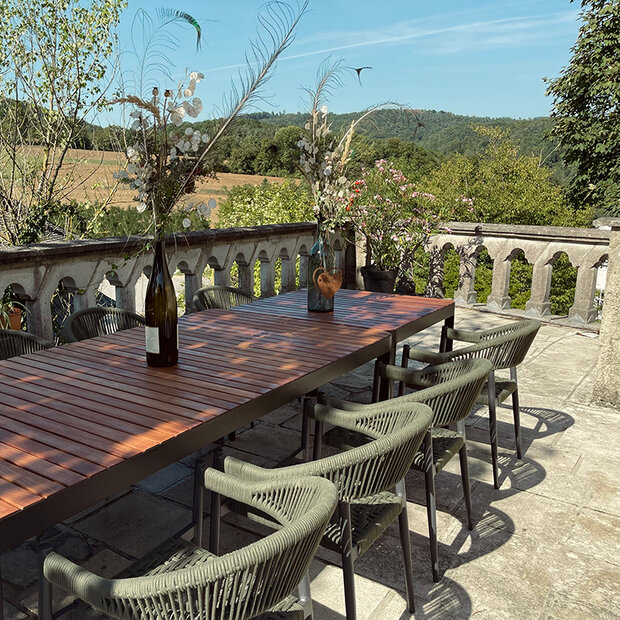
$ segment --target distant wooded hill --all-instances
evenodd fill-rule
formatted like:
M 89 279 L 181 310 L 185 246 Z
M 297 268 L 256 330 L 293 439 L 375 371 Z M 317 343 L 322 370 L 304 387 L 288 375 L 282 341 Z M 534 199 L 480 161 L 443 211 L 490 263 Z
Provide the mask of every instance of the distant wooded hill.
M 361 130 L 370 138 L 377 139 L 395 137 L 403 141 L 411 142 L 426 149 L 448 155 L 456 152 L 468 155 L 481 152 L 487 140 L 474 131 L 475 126 L 497 126 L 503 128 L 520 147 L 521 154 L 539 157 L 544 164 L 552 168 L 560 182 L 565 183 L 570 173 L 561 162 L 561 152 L 555 142 L 545 136 L 554 124 L 550 117 L 539 117 L 530 119 L 496 118 L 459 115 L 444 111 L 426 110 L 419 110 L 412 114 L 394 110 L 380 110 L 372 115 Z M 307 115 L 299 113 L 256 113 L 246 115 L 246 117 L 278 128 L 292 125 L 301 127 L 305 124 Z M 348 113 L 346 114 L 330 114 L 330 121 L 334 129 L 340 129 L 360 117 L 360 113 Z
M 443 111 L 421 110 L 411 113 L 393 110 L 380 110 L 368 117 L 357 133 L 367 138 L 375 147 L 367 153 L 367 157 L 399 158 L 405 151 L 410 161 L 424 170 L 436 165 L 452 153 L 471 155 L 482 152 L 487 140 L 473 129 L 477 126 L 497 126 L 506 130 L 513 141 L 519 145 L 521 154 L 538 157 L 542 164 L 552 169 L 557 182 L 565 187 L 572 176 L 572 170 L 563 164 L 560 150 L 554 141 L 546 137 L 553 123 L 552 118 L 542 117 L 529 119 L 495 118 L 458 115 Z M 304 127 L 307 117 L 304 113 L 259 113 L 243 115 L 219 144 L 214 155 L 216 169 L 220 171 L 250 174 L 269 174 L 280 175 L 295 174 L 298 154 L 295 144 L 299 135 L 294 129 Z M 78 148 L 116 150 L 124 143 L 122 129 L 112 126 L 104 128 L 89 124 L 72 146 Z M 330 114 L 330 121 L 334 130 L 341 129 L 360 117 L 360 113 Z M 194 124 L 202 130 L 212 133 L 218 124 L 217 119 Z M 131 143 L 131 131 L 126 138 Z

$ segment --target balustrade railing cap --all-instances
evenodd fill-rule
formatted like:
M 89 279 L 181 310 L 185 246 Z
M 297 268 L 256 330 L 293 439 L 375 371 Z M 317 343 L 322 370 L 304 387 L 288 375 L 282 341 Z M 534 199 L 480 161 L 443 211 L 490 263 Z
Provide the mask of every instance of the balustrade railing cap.
M 16 266 L 23 263 L 42 262 L 59 258 L 105 255 L 121 256 L 138 252 L 152 236 L 129 236 L 97 239 L 84 239 L 64 241 L 48 241 L 40 243 L 15 246 L 0 246 L 0 265 Z M 212 243 L 223 243 L 245 239 L 263 238 L 271 236 L 293 235 L 315 232 L 316 222 L 303 222 L 249 227 L 214 229 L 171 234 L 166 237 L 166 246 L 196 246 Z
M 607 245 L 609 241 L 609 230 L 594 228 L 577 228 L 553 226 L 513 225 L 467 222 L 447 222 L 446 226 L 455 234 L 465 234 L 471 236 L 482 236 L 527 239 L 552 242 L 569 242 Z

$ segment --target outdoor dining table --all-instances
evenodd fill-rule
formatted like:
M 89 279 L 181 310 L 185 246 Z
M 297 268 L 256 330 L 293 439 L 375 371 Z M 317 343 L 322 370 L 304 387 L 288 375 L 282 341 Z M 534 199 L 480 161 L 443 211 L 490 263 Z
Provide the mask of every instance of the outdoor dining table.
M 266 314 L 273 316 L 295 318 L 319 322 L 324 325 L 340 324 L 359 329 L 381 329 L 391 333 L 391 347 L 390 362 L 393 363 L 398 343 L 442 321 L 445 328 L 454 327 L 454 300 L 345 289 L 339 289 L 336 295 L 333 312 L 311 312 L 307 310 L 307 289 L 301 289 L 286 294 L 262 299 L 252 303 L 236 306 L 233 311 L 249 314 Z M 451 341 L 445 338 L 445 329 L 442 329 L 439 350 L 446 351 L 451 345 Z M 381 398 L 388 398 L 391 386 L 386 384 L 382 386 Z
M 178 367 L 151 368 L 145 364 L 143 328 L 139 327 L 18 357 L 0 362 L 0 553 L 120 491 L 273 410 L 378 357 L 392 361 L 395 338 L 419 331 L 428 325 L 454 316 L 450 304 L 429 300 L 410 306 L 389 296 L 341 291 L 333 317 L 297 314 L 302 292 L 288 293 L 235 310 L 212 310 L 190 314 L 180 318 Z

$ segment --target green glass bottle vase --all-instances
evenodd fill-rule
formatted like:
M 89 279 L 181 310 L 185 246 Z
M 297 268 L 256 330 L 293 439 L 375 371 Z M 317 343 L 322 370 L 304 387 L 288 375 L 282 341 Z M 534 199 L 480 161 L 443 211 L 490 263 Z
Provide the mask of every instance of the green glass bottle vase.
M 334 296 L 329 298 L 324 295 L 317 285 L 317 276 L 322 272 L 331 272 L 335 265 L 335 254 L 331 245 L 322 230 L 320 223 L 317 228 L 317 239 L 310 251 L 308 265 L 308 310 L 314 312 L 332 312 L 334 309 Z
M 165 236 L 162 230 L 157 229 L 155 236 L 155 252 L 153 264 L 145 299 L 145 315 L 146 357 L 147 365 L 157 367 L 175 366 L 178 362 L 178 320 L 176 295 L 168 267 L 165 251 Z

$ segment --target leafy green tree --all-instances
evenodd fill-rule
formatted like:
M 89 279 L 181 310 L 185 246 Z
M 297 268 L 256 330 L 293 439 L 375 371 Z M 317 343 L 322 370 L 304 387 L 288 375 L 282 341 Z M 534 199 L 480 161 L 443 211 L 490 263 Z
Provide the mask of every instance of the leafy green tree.
M 477 132 L 489 140 L 482 152 L 475 156 L 455 155 L 419 183 L 424 190 L 435 194 L 441 217 L 445 220 L 514 224 L 579 226 L 589 224 L 589 214 L 585 211 L 574 212 L 567 203 L 561 188 L 552 181 L 550 170 L 541 166 L 538 157 L 520 155 L 518 145 L 508 138 L 505 131 L 496 127 L 478 127 Z M 468 201 L 473 198 L 473 205 Z
M 583 0 L 581 16 L 583 22 L 568 66 L 564 68 L 559 77 L 549 81 L 548 94 L 554 98 L 552 117 L 556 120 L 552 132 L 564 149 L 565 162 L 576 164 L 576 173 L 570 186 L 573 202 L 594 206 L 604 213 L 620 216 L 620 0 Z
M 57 208 L 69 191 L 85 181 L 74 174 L 76 164 L 63 168 L 68 149 L 78 141 L 88 115 L 102 108 L 114 66 L 117 37 L 115 31 L 126 0 L 4 0 L 0 4 L 0 97 L 2 104 L 0 123 L 0 240 L 11 244 L 36 240 L 44 228 L 49 213 Z

